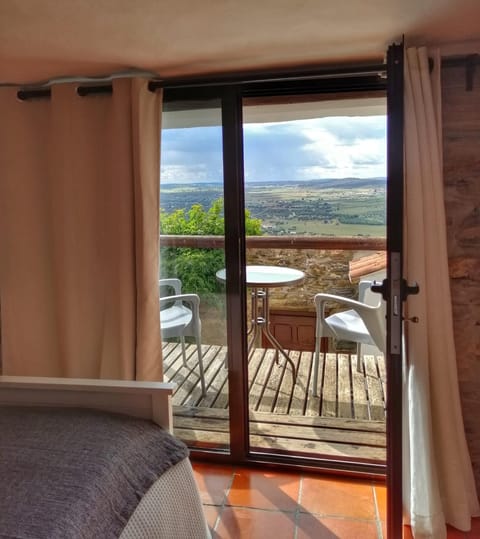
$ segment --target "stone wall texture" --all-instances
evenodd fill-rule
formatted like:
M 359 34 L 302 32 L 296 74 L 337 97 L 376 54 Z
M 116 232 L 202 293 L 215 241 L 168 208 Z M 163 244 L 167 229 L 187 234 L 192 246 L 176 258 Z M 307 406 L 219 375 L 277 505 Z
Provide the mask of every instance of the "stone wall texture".
M 467 440 L 473 464 L 477 487 L 480 493 L 480 78 L 477 70 L 473 91 L 465 91 L 465 67 L 443 69 L 442 79 L 444 168 L 445 202 L 447 217 L 448 248 L 455 336 L 459 381 Z
M 270 289 L 270 311 L 283 310 L 300 312 L 315 316 L 314 295 L 319 292 L 326 292 L 347 297 L 356 297 L 359 283 L 351 283 L 349 279 L 349 263 L 353 256 L 361 256 L 362 252 L 334 250 L 269 249 L 248 249 L 246 255 L 248 265 L 265 265 L 289 267 L 301 270 L 306 274 L 303 282 L 296 285 Z M 204 343 L 226 345 L 225 305 L 221 302 L 221 306 L 200 305 L 202 324 L 202 337 Z
M 358 284 L 352 284 L 349 280 L 349 262 L 355 254 L 351 251 L 283 249 L 247 249 L 247 265 L 266 265 L 290 267 L 303 271 L 306 275 L 303 283 L 289 287 L 273 288 L 270 293 L 271 309 L 285 309 L 293 311 L 302 311 L 315 312 L 314 297 L 316 293 L 325 292 L 349 297 L 353 297 L 356 293 Z

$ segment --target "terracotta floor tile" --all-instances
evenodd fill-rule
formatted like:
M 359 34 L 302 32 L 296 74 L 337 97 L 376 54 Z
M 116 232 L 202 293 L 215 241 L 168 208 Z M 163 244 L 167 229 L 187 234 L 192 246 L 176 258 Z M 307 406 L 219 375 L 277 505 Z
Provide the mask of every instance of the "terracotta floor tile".
M 378 510 L 378 516 L 381 521 L 386 521 L 387 517 L 387 489 L 385 485 L 375 484 L 374 487 L 375 496 Z
M 266 470 L 256 470 L 237 468 L 235 471 L 232 486 L 229 493 L 227 504 L 233 506 L 249 507 L 261 509 L 274 509 L 284 511 L 296 511 L 299 493 L 300 480 L 300 476 L 296 474 Z
M 295 514 L 291 513 L 234 507 L 225 507 L 222 513 L 220 522 L 217 527 L 215 537 L 220 539 L 263 539 L 267 538 L 284 539 L 293 539 L 295 532 Z
M 480 539 L 480 518 L 475 518 L 473 519 L 472 520 L 472 524 L 471 531 L 467 533 L 467 535 L 468 539 Z
M 305 476 L 302 481 L 300 504 L 300 511 L 305 512 L 328 516 L 339 516 L 372 520 L 376 519 L 373 492 L 373 486 L 369 483 L 351 480 L 321 477 L 313 476 Z
M 447 539 L 466 539 L 470 537 L 465 533 L 450 526 L 447 526 Z M 414 539 L 413 534 L 410 526 L 404 525 L 404 530 L 403 539 Z M 479 535 L 476 539 L 480 539 Z
M 213 530 L 217 522 L 217 518 L 219 517 L 221 513 L 223 508 L 221 506 L 211 505 L 203 505 L 203 510 L 208 524 L 211 529 Z
M 447 539 L 466 539 L 468 535 L 464 532 L 452 527 L 447 525 Z
M 377 524 L 373 521 L 365 521 L 336 518 L 321 517 L 307 514 L 300 514 L 298 522 L 297 539 L 339 539 L 377 539 L 378 535 Z
M 220 505 L 224 503 L 228 490 L 231 486 L 233 475 L 233 467 L 229 466 L 214 466 L 203 463 L 192 463 L 194 474 L 200 494 L 202 502 L 206 504 Z

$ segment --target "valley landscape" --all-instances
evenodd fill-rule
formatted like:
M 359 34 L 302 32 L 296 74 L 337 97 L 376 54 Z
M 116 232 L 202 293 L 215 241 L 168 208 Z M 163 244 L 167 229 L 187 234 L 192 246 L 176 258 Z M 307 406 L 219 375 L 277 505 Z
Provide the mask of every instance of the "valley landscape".
M 245 187 L 245 206 L 253 218 L 262 219 L 262 233 L 275 236 L 288 235 L 355 236 L 386 237 L 386 182 L 385 178 L 344 178 L 302 181 L 258 182 L 247 183 Z M 223 185 L 219 183 L 197 183 L 183 184 L 167 183 L 161 185 L 160 205 L 162 210 L 169 213 L 182 208 L 187 210 L 194 204 L 200 204 L 207 210 L 215 199 L 223 198 Z

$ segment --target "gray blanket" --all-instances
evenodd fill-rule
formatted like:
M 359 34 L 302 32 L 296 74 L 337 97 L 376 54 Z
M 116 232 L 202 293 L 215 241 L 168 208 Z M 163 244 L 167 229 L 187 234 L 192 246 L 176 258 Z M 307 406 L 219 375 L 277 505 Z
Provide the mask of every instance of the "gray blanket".
M 187 456 L 188 450 L 184 444 L 153 423 L 127 416 L 90 410 L 11 407 L 1 406 L 0 411 L 0 538 L 37 539 L 117 538 L 142 497 L 157 478 L 167 469 Z

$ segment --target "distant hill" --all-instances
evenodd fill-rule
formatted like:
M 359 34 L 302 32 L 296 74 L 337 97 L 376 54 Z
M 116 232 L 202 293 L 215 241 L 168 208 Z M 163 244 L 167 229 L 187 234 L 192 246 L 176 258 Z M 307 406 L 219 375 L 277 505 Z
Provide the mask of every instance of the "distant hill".
M 303 181 L 250 182 L 245 184 L 245 205 L 253 218 L 261 220 L 264 231 L 271 235 L 312 235 L 349 236 L 356 235 L 381 237 L 385 235 L 386 214 L 385 209 L 386 178 L 329 178 Z M 224 196 L 222 183 L 200 182 L 186 184 L 174 183 L 162 184 L 160 200 L 161 209 L 169 213 L 179 209 L 187 211 L 194 204 L 199 204 L 207 210 L 215 200 Z
M 347 178 L 329 178 L 309 180 L 284 180 L 245 182 L 246 189 L 257 187 L 272 187 L 287 186 L 314 187 L 320 189 L 329 189 L 333 188 L 338 189 L 361 188 L 366 187 L 386 187 L 386 178 L 381 177 L 367 178 L 359 178 L 349 177 Z M 194 190 L 201 190 L 205 191 L 212 190 L 216 191 L 223 186 L 221 182 L 202 182 L 180 183 L 166 182 L 162 184 L 162 190 L 170 192 L 177 190 L 182 192 Z
M 314 187 L 320 189 L 329 189 L 333 188 L 338 189 L 361 188 L 368 187 L 385 187 L 386 183 L 386 178 L 329 178 L 327 179 L 320 179 L 300 181 L 296 180 L 287 180 L 271 182 L 246 182 L 246 188 L 275 186 L 286 185 L 290 186 L 297 185 L 301 187 Z

